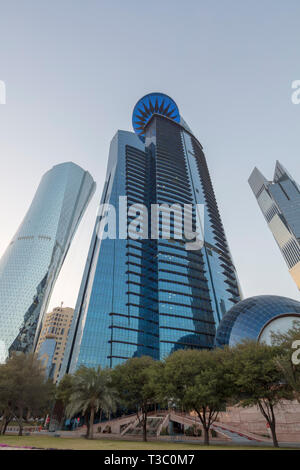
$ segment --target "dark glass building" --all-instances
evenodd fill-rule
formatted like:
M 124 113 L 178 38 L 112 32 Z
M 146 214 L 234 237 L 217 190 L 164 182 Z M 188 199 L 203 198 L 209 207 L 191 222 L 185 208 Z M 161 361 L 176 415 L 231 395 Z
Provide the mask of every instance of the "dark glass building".
M 263 341 L 270 344 L 272 337 L 271 332 L 284 332 L 291 328 L 295 322 L 300 321 L 300 302 L 292 299 L 274 295 L 261 295 L 248 298 L 238 303 L 228 311 L 222 320 L 218 328 L 216 338 L 216 347 L 222 347 L 226 345 L 233 346 L 245 340 L 252 340 Z
M 216 328 L 225 312 L 241 299 L 236 273 L 227 242 L 202 146 L 180 115 L 176 103 L 169 97 L 160 93 L 153 93 L 143 97 L 136 105 L 133 112 L 133 126 L 135 133 L 119 130 L 111 142 L 106 180 L 101 202 L 114 205 L 117 215 L 117 233 L 120 229 L 120 216 L 119 197 L 126 196 L 127 210 L 133 204 L 141 204 L 149 210 L 147 214 L 141 209 L 142 218 L 141 229 L 150 236 L 137 239 L 116 237 L 115 239 L 103 238 L 98 232 L 103 213 L 99 214 L 96 223 L 76 308 L 71 332 L 61 373 L 72 372 L 82 364 L 93 367 L 98 365 L 111 367 L 133 356 L 149 355 L 156 359 L 161 359 L 179 348 L 211 348 L 214 344 Z M 204 213 L 200 237 L 205 244 L 197 250 L 187 249 L 185 234 L 181 239 L 182 231 L 180 209 L 185 206 L 194 230 L 200 205 Z M 177 209 L 170 214 L 170 236 L 164 237 L 165 221 L 161 216 L 156 221 L 159 238 L 153 238 L 150 233 L 152 226 L 149 213 L 154 204 L 176 205 Z M 133 221 L 130 212 L 127 218 L 127 226 Z

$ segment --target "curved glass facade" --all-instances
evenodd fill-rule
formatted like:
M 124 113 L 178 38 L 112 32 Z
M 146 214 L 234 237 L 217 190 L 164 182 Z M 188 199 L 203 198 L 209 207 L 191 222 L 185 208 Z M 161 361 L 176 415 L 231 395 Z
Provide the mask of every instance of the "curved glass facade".
M 31 205 L 21 225 L 0 261 L 0 362 L 4 361 L 10 351 L 28 351 L 32 349 L 35 337 L 38 333 L 42 317 L 46 310 L 51 293 L 75 232 L 83 214 L 95 190 L 95 184 L 90 174 L 71 162 L 55 166 L 43 176 Z
M 246 339 L 259 340 L 267 325 L 276 319 L 282 318 L 281 322 L 281 327 L 285 325 L 288 327 L 291 323 L 291 319 L 300 319 L 300 302 L 288 298 L 272 295 L 260 295 L 262 296 L 251 297 L 240 302 L 228 311 L 222 320 L 218 328 L 216 338 L 216 346 L 221 347 L 226 345 L 233 346 L 241 342 Z
M 284 333 L 293 328 L 295 323 L 300 325 L 300 315 L 298 314 L 286 313 L 288 314 L 282 314 L 271 319 L 263 328 L 259 336 L 259 342 L 264 342 L 267 344 L 272 344 L 272 333 Z
M 82 364 L 93 367 L 98 365 L 112 367 L 132 356 L 149 355 L 158 360 L 181 348 L 213 348 L 217 324 L 225 312 L 241 299 L 234 265 L 230 254 L 202 147 L 181 118 L 175 119 L 155 110 L 155 104 L 158 93 L 142 98 L 136 106 L 135 111 L 146 99 L 153 103 L 154 109 L 143 125 L 143 140 L 140 139 L 140 128 L 136 134 L 119 130 L 111 143 L 106 181 L 101 202 L 113 204 L 119 217 L 119 196 L 127 197 L 127 209 L 133 204 L 143 204 L 150 214 L 152 205 L 189 205 L 190 215 L 194 229 L 197 216 L 197 204 L 204 206 L 203 247 L 196 250 L 187 250 L 185 240 L 175 238 L 182 229 L 179 216 L 176 210 L 170 219 L 170 237 L 162 238 L 162 234 L 166 228 L 164 218 L 158 220 L 158 239 L 150 237 L 139 239 L 101 239 L 97 232 L 100 216 L 97 220 L 78 300 L 61 375 L 67 371 L 72 372 Z M 128 214 L 127 227 L 132 222 Z

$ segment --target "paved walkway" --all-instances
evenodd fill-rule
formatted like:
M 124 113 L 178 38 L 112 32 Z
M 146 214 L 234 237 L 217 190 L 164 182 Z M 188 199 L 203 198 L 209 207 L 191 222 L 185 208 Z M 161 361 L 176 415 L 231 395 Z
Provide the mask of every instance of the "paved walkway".
M 11 450 L 15 450 L 13 451 L 18 450 L 16 451 L 21 450 L 38 450 L 36 449 L 32 449 L 15 447 L 2 447 L 1 446 L 0 451 Z
M 2 444 L 0 444 L 0 451 L 11 450 L 41 450 L 39 449 L 34 449 L 30 447 L 26 447 L 10 446 Z
M 222 428 L 216 425 L 213 425 L 213 429 L 220 433 L 221 435 L 224 434 L 230 438 L 231 442 L 241 444 L 247 444 L 252 441 L 247 437 L 247 436 L 239 434 L 230 430 Z M 258 442 L 260 441 L 256 441 L 254 442 Z

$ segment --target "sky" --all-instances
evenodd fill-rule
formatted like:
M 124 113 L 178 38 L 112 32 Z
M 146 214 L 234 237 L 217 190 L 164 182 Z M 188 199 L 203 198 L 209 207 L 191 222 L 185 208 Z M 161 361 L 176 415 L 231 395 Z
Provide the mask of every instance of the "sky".
M 97 190 L 77 232 L 52 296 L 49 309 L 63 302 L 65 306 L 75 307 L 76 301 L 105 177 L 110 140 L 118 129 L 131 130 L 131 116 L 134 105 L 143 95 L 155 91 L 166 93 L 175 100 L 183 117 L 203 145 L 227 237 L 244 295 L 275 294 L 299 299 L 299 292 L 289 273 L 282 256 L 261 213 L 247 181 L 256 165 L 268 179 L 272 179 L 276 160 L 280 161 L 300 183 L 300 105 L 292 104 L 292 81 L 300 79 L 300 0 L 254 0 L 250 2 L 235 0 L 91 0 L 0 0 L 0 79 L 6 83 L 6 105 L 0 104 L 0 255 L 1 257 L 28 209 L 43 174 L 54 165 L 66 161 L 73 161 L 89 171 L 97 182 Z

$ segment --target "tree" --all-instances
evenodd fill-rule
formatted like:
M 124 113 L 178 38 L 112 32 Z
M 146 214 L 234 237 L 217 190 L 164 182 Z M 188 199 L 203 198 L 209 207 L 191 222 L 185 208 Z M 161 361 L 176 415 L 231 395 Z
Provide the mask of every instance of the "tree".
M 56 404 L 60 404 L 62 409 L 62 412 L 60 418 L 61 426 L 62 426 L 65 420 L 66 416 L 66 409 L 70 401 L 73 389 L 73 376 L 69 374 L 66 374 L 62 379 L 57 386 L 56 391 Z
M 87 414 L 88 418 L 88 427 L 87 438 L 93 439 L 93 427 L 95 415 L 98 411 L 110 412 L 115 410 L 116 402 L 116 394 L 111 385 L 111 371 L 108 369 L 102 369 L 99 366 L 97 369 L 81 366 L 75 373 L 72 380 L 72 390 L 67 407 L 67 414 L 70 418 L 79 413 L 83 415 Z
M 0 386 L 2 398 L 1 401 L 5 403 L 6 415 L 6 426 L 11 418 L 15 417 L 19 426 L 19 435 L 22 435 L 24 417 L 29 413 L 39 414 L 45 412 L 53 399 L 55 387 L 53 383 L 45 379 L 44 369 L 41 363 L 33 353 L 27 354 L 19 353 L 21 354 L 13 354 L 1 368 L 0 381 Z
M 230 374 L 232 374 L 232 382 L 235 388 L 235 393 L 239 406 L 246 407 L 256 405 L 269 425 L 271 432 L 274 446 L 278 448 L 278 442 L 276 432 L 276 418 L 274 408 L 283 398 L 290 399 L 292 395 L 283 381 L 283 374 L 276 365 L 275 360 L 281 350 L 277 347 L 259 343 L 255 341 L 246 341 L 230 349 L 229 357 L 230 362 L 227 362 L 227 367 Z
M 117 366 L 113 371 L 113 382 L 119 394 L 121 404 L 128 410 L 136 410 L 138 419 L 142 426 L 143 432 L 143 440 L 147 442 L 147 417 L 150 407 L 156 403 L 157 390 L 153 380 L 153 375 L 156 369 L 159 365 L 158 361 L 154 361 L 150 356 L 143 356 L 141 357 L 135 357 L 128 360 L 124 363 Z
M 300 370 L 299 355 L 300 349 L 300 322 L 294 322 L 294 326 L 285 333 L 272 333 L 272 343 L 280 347 L 280 354 L 275 361 L 277 366 L 284 376 L 285 381 L 293 391 L 294 396 L 300 404 Z
M 12 380 L 12 377 L 7 376 L 5 364 L 1 364 L 0 367 L 0 414 L 2 414 L 2 419 L 0 431 L 0 435 L 4 435 L 7 427 L 9 423 L 12 419 L 14 414 L 13 411 L 13 404 L 11 399 L 14 388 Z
M 225 409 L 226 402 L 231 393 L 231 385 L 223 371 L 222 364 L 222 351 L 218 350 L 213 351 L 203 350 L 178 350 L 165 359 L 163 378 L 161 388 L 161 398 L 186 411 L 194 411 L 196 412 L 203 427 L 205 444 L 209 445 L 209 431 L 212 425 L 216 420 L 219 412 Z

